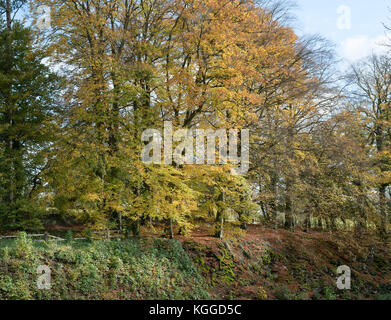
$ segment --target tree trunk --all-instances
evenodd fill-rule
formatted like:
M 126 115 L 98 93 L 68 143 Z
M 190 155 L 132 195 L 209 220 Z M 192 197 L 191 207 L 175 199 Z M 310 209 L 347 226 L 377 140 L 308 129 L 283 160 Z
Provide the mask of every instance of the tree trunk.
M 224 208 L 219 208 L 219 210 L 216 217 L 216 222 L 220 223 L 219 228 L 214 236 L 221 239 L 223 239 L 223 235 L 224 219 Z M 220 202 L 224 202 L 225 200 L 225 194 L 226 193 L 222 192 L 219 197 Z
M 382 185 L 379 189 L 379 195 L 381 222 L 381 233 L 385 235 L 387 232 L 387 212 L 386 195 L 386 191 L 387 185 Z
M 317 225 L 319 229 L 319 230 L 323 230 L 323 219 L 320 217 L 318 217 L 317 221 Z
M 286 180 L 285 213 L 285 228 L 294 231 L 293 203 L 292 198 L 293 190 L 293 186 L 295 179 L 293 172 L 287 174 Z M 287 150 L 288 156 L 291 160 L 295 159 L 293 142 L 294 134 L 294 129 L 291 125 L 288 130 L 287 143 Z
M 173 219 L 171 217 L 169 222 L 170 224 L 170 239 L 173 239 L 174 237 L 173 223 Z
M 7 30 L 10 31 L 11 31 L 11 26 L 12 28 L 11 23 L 12 23 L 11 18 L 11 0 L 6 0 L 6 16 Z
M 223 239 L 224 234 L 223 236 L 224 219 L 224 218 L 222 214 L 221 215 L 220 226 L 219 230 L 218 235 L 217 235 L 219 239 Z
M 10 179 L 9 184 L 9 192 L 8 197 L 9 203 L 12 207 L 15 201 L 15 167 L 14 140 L 10 137 L 8 137 L 8 143 L 7 147 L 9 148 L 8 153 L 11 159 L 10 164 L 9 171 L 10 169 L 9 175 Z M 11 60 L 11 41 L 12 21 L 11 14 L 12 16 L 11 7 L 11 0 L 6 0 L 6 22 L 8 34 L 7 33 L 6 47 L 6 51 L 10 62 Z M 7 108 L 8 118 L 10 129 L 14 126 L 14 117 L 11 103 L 6 102 Z M 8 86 L 6 95 L 6 99 L 11 98 L 12 92 L 12 88 Z M 16 221 L 16 216 L 12 216 L 12 222 L 15 223 Z M 9 70 L 5 72 L 11 71 L 11 65 L 7 63 Z
M 311 215 L 309 214 L 307 214 L 304 222 L 304 226 L 305 232 L 309 232 L 311 228 Z
M 270 202 L 271 214 L 270 214 L 276 225 L 277 223 L 277 206 L 278 206 L 277 202 L 278 188 L 278 183 L 277 185 L 278 179 L 277 166 L 274 162 L 274 171 L 272 176 L 272 180 L 271 182 L 272 186 L 271 190 L 273 194 L 273 198 Z
M 119 225 L 119 229 L 122 234 L 123 227 L 122 220 L 122 213 L 120 212 L 118 213 Z
M 246 223 L 244 222 L 242 222 L 240 228 L 243 230 L 247 230 L 248 228 Z
M 220 210 L 217 215 L 216 219 L 216 223 L 220 223 L 219 224 L 214 236 L 217 238 L 222 239 L 223 239 L 224 220 L 224 218 L 223 212 L 224 211 Z
M 140 235 L 140 220 L 138 219 L 132 223 L 131 228 L 132 232 L 134 237 L 139 237 Z
M 291 195 L 288 195 L 286 200 L 285 215 L 285 228 L 291 230 L 295 229 L 294 228 L 294 219 L 293 215 L 292 202 L 290 196 Z

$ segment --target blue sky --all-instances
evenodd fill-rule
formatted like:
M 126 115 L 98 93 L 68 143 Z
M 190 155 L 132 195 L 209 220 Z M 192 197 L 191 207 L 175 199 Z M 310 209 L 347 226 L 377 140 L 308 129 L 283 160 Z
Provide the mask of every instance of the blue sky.
M 319 34 L 334 42 L 336 46 L 337 54 L 345 60 L 341 67 L 354 62 L 368 55 L 372 52 L 380 53 L 386 50 L 381 44 L 387 41 L 385 30 L 382 23 L 389 23 L 391 26 L 391 11 L 387 10 L 391 7 L 391 1 L 387 0 L 296 0 L 297 7 L 294 11 L 296 18 L 294 25 L 298 34 Z M 349 11 L 350 13 L 350 22 L 349 19 Z

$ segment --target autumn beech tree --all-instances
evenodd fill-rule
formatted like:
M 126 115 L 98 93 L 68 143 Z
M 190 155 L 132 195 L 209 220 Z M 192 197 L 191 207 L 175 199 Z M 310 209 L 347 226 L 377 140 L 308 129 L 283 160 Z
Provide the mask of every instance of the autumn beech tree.
M 42 151 L 45 169 L 37 178 L 41 200 L 67 217 L 96 228 L 117 228 L 130 231 L 136 236 L 140 235 L 140 226 L 158 221 L 164 224 L 166 235 L 188 234 L 200 220 L 211 224 L 211 234 L 221 238 L 227 233 L 227 219 L 235 218 L 244 230 L 251 221 L 266 221 L 277 227 L 278 216 L 284 216 L 284 227 L 292 230 L 300 223 L 334 230 L 352 220 L 359 231 L 368 230 L 381 215 L 385 230 L 387 210 L 389 129 L 387 108 L 389 71 L 386 58 L 377 58 L 355 69 L 353 97 L 343 93 L 342 82 L 338 81 L 332 46 L 319 36 L 299 37 L 289 25 L 288 8 L 284 3 L 271 1 L 205 0 L 32 0 L 32 14 L 39 21 L 39 5 L 50 8 L 50 26 L 45 29 L 33 23 L 33 45 L 48 57 L 44 63 L 59 73 L 64 80 L 60 98 L 61 108 L 50 117 L 54 128 L 59 128 Z M 159 155 L 163 163 L 143 162 L 142 153 L 155 137 L 144 133 L 149 129 L 156 134 L 171 135 L 181 129 L 191 133 L 232 129 L 237 131 L 237 157 L 248 151 L 250 155 L 249 172 L 239 177 L 231 174 L 237 164 L 230 161 L 231 151 L 227 154 L 227 160 L 215 164 L 184 163 L 168 154 L 180 145 L 180 141 L 162 142 Z M 217 137 L 202 137 L 203 143 L 214 139 L 217 155 L 225 138 Z M 249 146 L 245 146 L 246 136 L 240 134 L 243 129 L 249 130 Z M 374 203 L 372 191 L 377 188 L 378 204 Z M 7 7 L 7 1 L 0 4 L 0 11 Z M 165 123 L 172 123 L 172 130 L 167 130 Z M 4 150 L 8 138 L 1 142 Z M 227 148 L 234 146 L 228 138 Z
M 47 40 L 45 49 L 52 54 L 53 63 L 63 66 L 67 84 L 67 91 L 63 94 L 66 102 L 63 115 L 59 120 L 64 125 L 64 133 L 58 141 L 58 148 L 53 156 L 54 168 L 49 178 L 57 196 L 55 201 L 65 204 L 64 210 L 72 210 L 83 219 L 93 221 L 104 226 L 115 218 L 122 228 L 122 215 L 130 215 L 132 202 L 149 186 L 143 179 L 140 161 L 141 147 L 141 133 L 146 129 L 154 126 L 157 116 L 156 108 L 152 103 L 152 94 L 157 80 L 153 65 L 161 55 L 161 45 L 165 38 L 159 38 L 165 27 L 165 17 L 170 7 L 167 2 L 147 1 L 44 1 L 36 4 L 51 7 L 51 29 L 41 35 Z M 135 221 L 143 214 L 138 212 Z
M 272 61 L 269 67 L 272 71 L 272 82 L 265 78 L 264 85 L 259 86 L 258 93 L 263 99 L 257 110 L 257 120 L 249 124 L 253 134 L 251 148 L 252 161 L 251 180 L 257 187 L 259 194 L 257 201 L 261 206 L 263 214 L 270 220 L 275 220 L 277 212 L 285 213 L 285 226 L 290 229 L 294 227 L 294 216 L 301 213 L 296 203 L 302 200 L 294 195 L 301 182 L 301 165 L 314 156 L 303 145 L 311 136 L 311 132 L 319 122 L 323 121 L 329 116 L 329 111 L 338 98 L 338 91 L 333 87 L 334 78 L 332 74 L 333 53 L 328 43 L 318 37 L 310 37 L 306 39 L 299 39 L 292 37 L 286 49 L 278 57 L 278 61 Z M 259 72 L 265 72 L 262 68 L 268 69 L 268 65 L 260 65 Z M 282 43 L 279 48 L 283 47 Z
M 391 65 L 389 56 L 385 55 L 381 56 L 373 55 L 353 67 L 353 71 L 350 78 L 354 84 L 352 99 L 355 99 L 357 110 L 364 116 L 365 122 L 365 128 L 367 133 L 368 143 L 371 148 L 371 157 L 373 164 L 373 168 L 376 173 L 379 204 L 379 210 L 381 222 L 381 227 L 383 234 L 385 234 L 388 221 L 389 210 L 389 206 L 387 205 L 388 189 L 391 183 L 391 100 Z
M 211 124 L 217 127 L 227 125 L 231 127 L 241 127 L 247 122 L 258 118 L 257 111 L 265 106 L 266 96 L 264 88 L 279 82 L 279 77 L 298 71 L 288 67 L 296 61 L 295 48 L 298 39 L 291 28 L 280 26 L 271 13 L 249 1 L 242 2 L 230 1 L 215 1 L 196 1 L 183 9 L 181 22 L 175 21 L 176 30 L 170 31 L 166 57 L 162 72 L 165 76 L 164 84 L 159 92 L 158 97 L 163 116 L 182 127 L 191 127 L 201 123 Z M 211 121 L 210 116 L 214 114 L 215 118 Z
M 266 132 L 260 123 L 268 113 L 279 119 L 272 134 L 276 134 L 284 125 L 286 141 L 291 151 L 294 143 L 288 139 L 294 138 L 295 125 L 301 125 L 304 129 L 312 119 L 318 116 L 317 107 L 321 102 L 314 103 L 312 99 L 317 89 L 325 85 L 326 77 L 317 77 L 327 66 L 329 52 L 323 48 L 312 48 L 318 39 L 311 39 L 301 42 L 290 28 L 279 25 L 272 12 L 248 2 L 243 6 L 237 6 L 232 2 L 212 2 L 202 1 L 193 18 L 185 26 L 189 25 L 186 38 L 182 45 L 180 36 L 173 33 L 170 39 L 173 43 L 169 48 L 166 66 L 166 83 L 163 93 L 159 95 L 163 116 L 167 119 L 171 119 L 179 126 L 200 127 L 211 124 L 216 127 L 231 126 L 251 128 L 253 133 L 253 139 L 257 139 L 257 132 Z M 293 178 L 286 174 L 286 204 L 287 220 L 292 221 L 290 193 Z M 264 157 L 269 150 L 261 150 L 253 140 L 252 156 Z M 322 66 L 315 62 L 316 55 L 324 59 Z M 274 142 L 270 140 L 267 143 L 273 146 Z M 253 163 L 258 169 L 260 164 Z M 275 157 L 273 161 L 281 161 Z
M 67 82 L 67 90 L 64 94 L 66 105 L 62 119 L 64 134 L 58 141 L 59 154 L 53 155 L 54 168 L 49 179 L 57 195 L 57 203 L 66 203 L 66 208 L 101 221 L 124 215 L 138 219 L 143 215 L 141 208 L 136 215 L 131 204 L 143 194 L 151 192 L 152 175 L 167 174 L 167 168 L 139 170 L 142 165 L 137 158 L 142 146 L 140 142 L 141 133 L 148 128 L 161 128 L 163 120 L 172 120 L 176 128 L 202 126 L 223 127 L 229 126 L 239 128 L 246 118 L 255 117 L 254 106 L 257 95 L 248 87 L 252 75 L 256 75 L 257 56 L 269 50 L 259 40 L 257 35 L 262 33 L 264 21 L 260 17 L 267 14 L 250 2 L 212 1 L 38 1 L 37 5 L 48 5 L 51 9 L 51 29 L 42 34 L 46 40 L 46 50 L 52 54 L 52 61 L 63 66 Z M 179 202 L 172 195 L 163 198 L 169 203 Z M 276 42 L 269 49 L 277 50 L 280 43 Z M 287 30 L 287 37 L 295 38 L 293 32 Z M 170 222 L 182 219 L 169 217 Z

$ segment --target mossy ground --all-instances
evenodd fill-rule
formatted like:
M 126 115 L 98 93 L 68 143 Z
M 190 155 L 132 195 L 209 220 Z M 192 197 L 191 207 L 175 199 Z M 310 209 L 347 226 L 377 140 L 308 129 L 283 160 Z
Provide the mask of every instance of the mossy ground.
M 247 233 L 232 233 L 224 241 L 211 237 L 207 227 L 196 230 L 188 237 L 179 236 L 177 240 L 160 239 L 160 234 L 145 230 L 142 234 L 151 238 L 103 241 L 73 241 L 64 243 L 46 242 L 33 242 L 22 236 L 17 241 L 9 240 L 0 242 L 0 299 L 220 299 L 255 299 L 260 300 L 273 299 L 288 300 L 311 299 L 391 299 L 391 247 L 389 242 L 380 241 L 375 235 L 366 234 L 310 232 L 297 231 L 293 232 L 280 229 L 269 229 L 258 226 L 249 226 Z M 52 272 L 52 288 L 48 290 L 39 290 L 36 285 L 38 265 L 48 265 Z M 338 266 L 348 265 L 352 272 L 351 290 L 339 291 L 336 285 Z

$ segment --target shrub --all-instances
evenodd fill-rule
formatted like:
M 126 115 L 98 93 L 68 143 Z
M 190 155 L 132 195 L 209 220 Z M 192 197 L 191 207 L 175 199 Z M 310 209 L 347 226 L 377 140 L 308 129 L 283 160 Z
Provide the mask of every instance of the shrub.
M 20 257 L 26 257 L 26 258 L 30 256 L 32 252 L 33 247 L 32 244 L 32 240 L 29 238 L 28 238 L 26 233 L 24 232 L 20 232 L 17 237 L 15 245 L 16 251 L 17 256 Z

